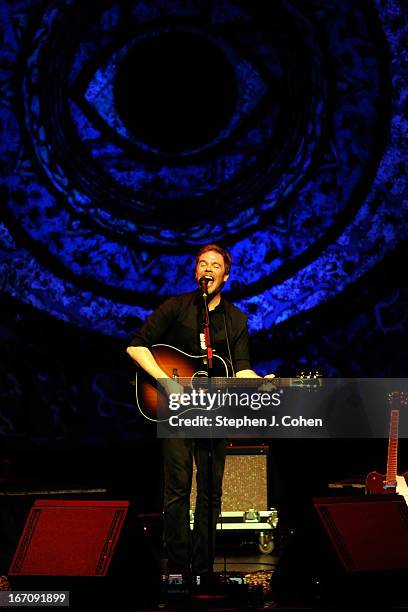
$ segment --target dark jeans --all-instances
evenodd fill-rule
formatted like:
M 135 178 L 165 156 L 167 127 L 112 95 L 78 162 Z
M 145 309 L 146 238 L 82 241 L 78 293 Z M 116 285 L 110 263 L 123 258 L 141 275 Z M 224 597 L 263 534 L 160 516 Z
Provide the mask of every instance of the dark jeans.
M 178 572 L 189 573 L 191 561 L 193 574 L 206 574 L 209 566 L 208 551 L 208 453 L 211 443 L 213 451 L 213 461 L 212 472 L 213 476 L 211 505 L 212 509 L 212 524 L 213 550 L 214 552 L 216 525 L 221 509 L 222 481 L 225 462 L 226 442 L 223 438 L 210 441 L 205 439 L 163 439 L 164 477 L 164 537 L 168 559 L 168 568 L 170 572 Z M 197 469 L 197 495 L 194 519 L 194 528 L 191 536 L 189 516 L 193 466 L 193 455 L 195 460 Z

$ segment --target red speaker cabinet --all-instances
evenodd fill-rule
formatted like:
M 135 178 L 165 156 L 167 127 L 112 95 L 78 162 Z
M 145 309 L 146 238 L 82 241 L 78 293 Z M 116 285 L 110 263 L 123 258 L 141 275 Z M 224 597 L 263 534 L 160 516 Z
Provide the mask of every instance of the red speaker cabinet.
M 292 605 L 323 603 L 330 605 L 343 604 L 342 609 L 348 609 L 350 605 L 360 609 L 389 609 L 393 605 L 408 605 L 406 586 L 408 579 L 408 509 L 403 496 L 391 495 L 369 495 L 346 497 L 314 498 L 310 508 L 305 512 L 304 521 L 298 525 L 295 535 L 290 538 L 282 553 L 271 579 L 271 586 L 274 598 L 279 604 Z
M 408 510 L 404 498 L 399 496 L 377 495 L 368 495 L 361 498 L 350 497 L 338 498 L 319 498 L 312 500 L 325 530 L 345 571 L 350 572 L 365 572 L 391 570 L 408 570 Z
M 129 506 L 129 501 L 38 500 L 33 504 L 27 519 L 9 570 L 10 576 L 32 575 L 65 576 L 105 576 L 114 552 Z

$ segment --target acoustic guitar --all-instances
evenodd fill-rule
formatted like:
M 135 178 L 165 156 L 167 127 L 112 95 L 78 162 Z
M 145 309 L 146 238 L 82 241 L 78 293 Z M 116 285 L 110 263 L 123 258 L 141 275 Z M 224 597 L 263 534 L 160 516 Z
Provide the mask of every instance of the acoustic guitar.
M 395 391 L 389 394 L 389 402 L 391 407 L 390 418 L 390 423 L 388 443 L 387 462 L 386 474 L 381 474 L 377 471 L 373 471 L 368 474 L 366 478 L 366 486 L 369 493 L 399 494 L 403 496 L 408 505 L 408 471 L 399 476 L 397 472 L 398 454 L 399 407 L 403 405 L 407 406 L 408 402 L 408 393 L 399 391 Z
M 208 385 L 208 373 L 206 367 L 206 355 L 192 355 L 170 345 L 162 344 L 155 344 L 150 349 L 156 361 L 162 370 L 177 383 L 186 393 L 203 385 Z M 136 392 L 136 403 L 139 411 L 147 420 L 158 423 L 167 421 L 171 417 L 160 419 L 157 415 L 165 413 L 168 406 L 168 397 L 161 385 L 154 379 L 146 374 L 142 369 L 137 369 L 136 374 L 135 388 Z M 210 378 L 213 389 L 224 389 L 230 391 L 236 391 L 249 388 L 248 379 L 231 377 L 232 369 L 229 360 L 214 353 L 213 358 L 214 369 L 217 375 Z M 286 386 L 309 387 L 320 386 L 319 373 L 311 374 L 312 373 L 295 378 L 270 378 L 269 386 L 273 388 Z M 268 385 L 263 377 L 258 379 L 252 379 L 251 388 L 258 382 L 266 392 Z M 178 416 L 190 411 L 201 409 L 188 407 L 184 410 L 177 412 Z

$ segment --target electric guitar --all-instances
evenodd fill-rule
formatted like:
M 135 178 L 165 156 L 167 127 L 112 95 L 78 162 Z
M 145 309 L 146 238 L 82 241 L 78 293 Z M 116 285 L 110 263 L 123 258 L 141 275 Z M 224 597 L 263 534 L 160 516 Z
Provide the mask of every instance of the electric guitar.
M 398 447 L 399 405 L 408 405 L 408 394 L 405 392 L 395 391 L 389 394 L 389 402 L 391 406 L 389 437 L 388 442 L 387 465 L 386 474 L 381 474 L 377 471 L 373 471 L 368 474 L 366 478 L 366 486 L 369 493 L 397 493 L 403 496 L 408 505 L 408 471 L 399 476 L 397 473 Z
M 160 368 L 179 385 L 177 389 L 189 392 L 193 389 L 197 389 L 208 384 L 208 379 L 214 388 L 231 390 L 248 389 L 248 379 L 231 377 L 232 368 L 229 361 L 214 353 L 213 358 L 213 366 L 217 376 L 212 376 L 209 380 L 205 363 L 207 355 L 191 355 L 170 345 L 162 344 L 156 344 L 151 347 L 151 351 Z M 157 381 L 145 373 L 143 369 L 138 369 L 136 373 L 135 388 L 137 407 L 143 417 L 150 421 L 158 423 L 168 421 L 169 418 L 158 419 L 158 414 L 163 414 L 168 405 L 168 396 Z M 285 386 L 314 387 L 320 386 L 319 373 L 298 376 L 298 378 L 276 378 L 269 375 L 270 384 L 273 388 Z M 188 407 L 184 410 L 176 412 L 179 416 L 189 411 L 201 409 Z M 259 383 L 266 392 L 267 383 L 264 378 L 260 378 Z

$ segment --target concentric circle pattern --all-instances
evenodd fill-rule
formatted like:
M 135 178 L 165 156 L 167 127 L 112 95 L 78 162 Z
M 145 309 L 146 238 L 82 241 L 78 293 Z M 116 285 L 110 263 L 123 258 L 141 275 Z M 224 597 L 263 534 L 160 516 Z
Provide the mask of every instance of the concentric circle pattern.
M 319 306 L 365 274 L 408 234 L 407 179 L 403 163 L 407 147 L 406 74 L 403 69 L 404 21 L 398 0 L 286 0 L 246 3 L 235 0 L 220 0 L 207 4 L 192 0 L 79 1 L 71 0 L 42 3 L 21 0 L 12 7 L 2 22 L 5 47 L 1 80 L 6 96 L 2 116 L 4 133 L 1 152 L 4 199 L 0 232 L 2 290 L 61 319 L 109 335 L 123 337 L 166 296 L 192 289 L 194 253 L 201 243 L 217 241 L 231 249 L 234 265 L 230 281 L 231 296 L 249 315 L 250 330 L 269 336 L 275 325 L 299 313 Z

